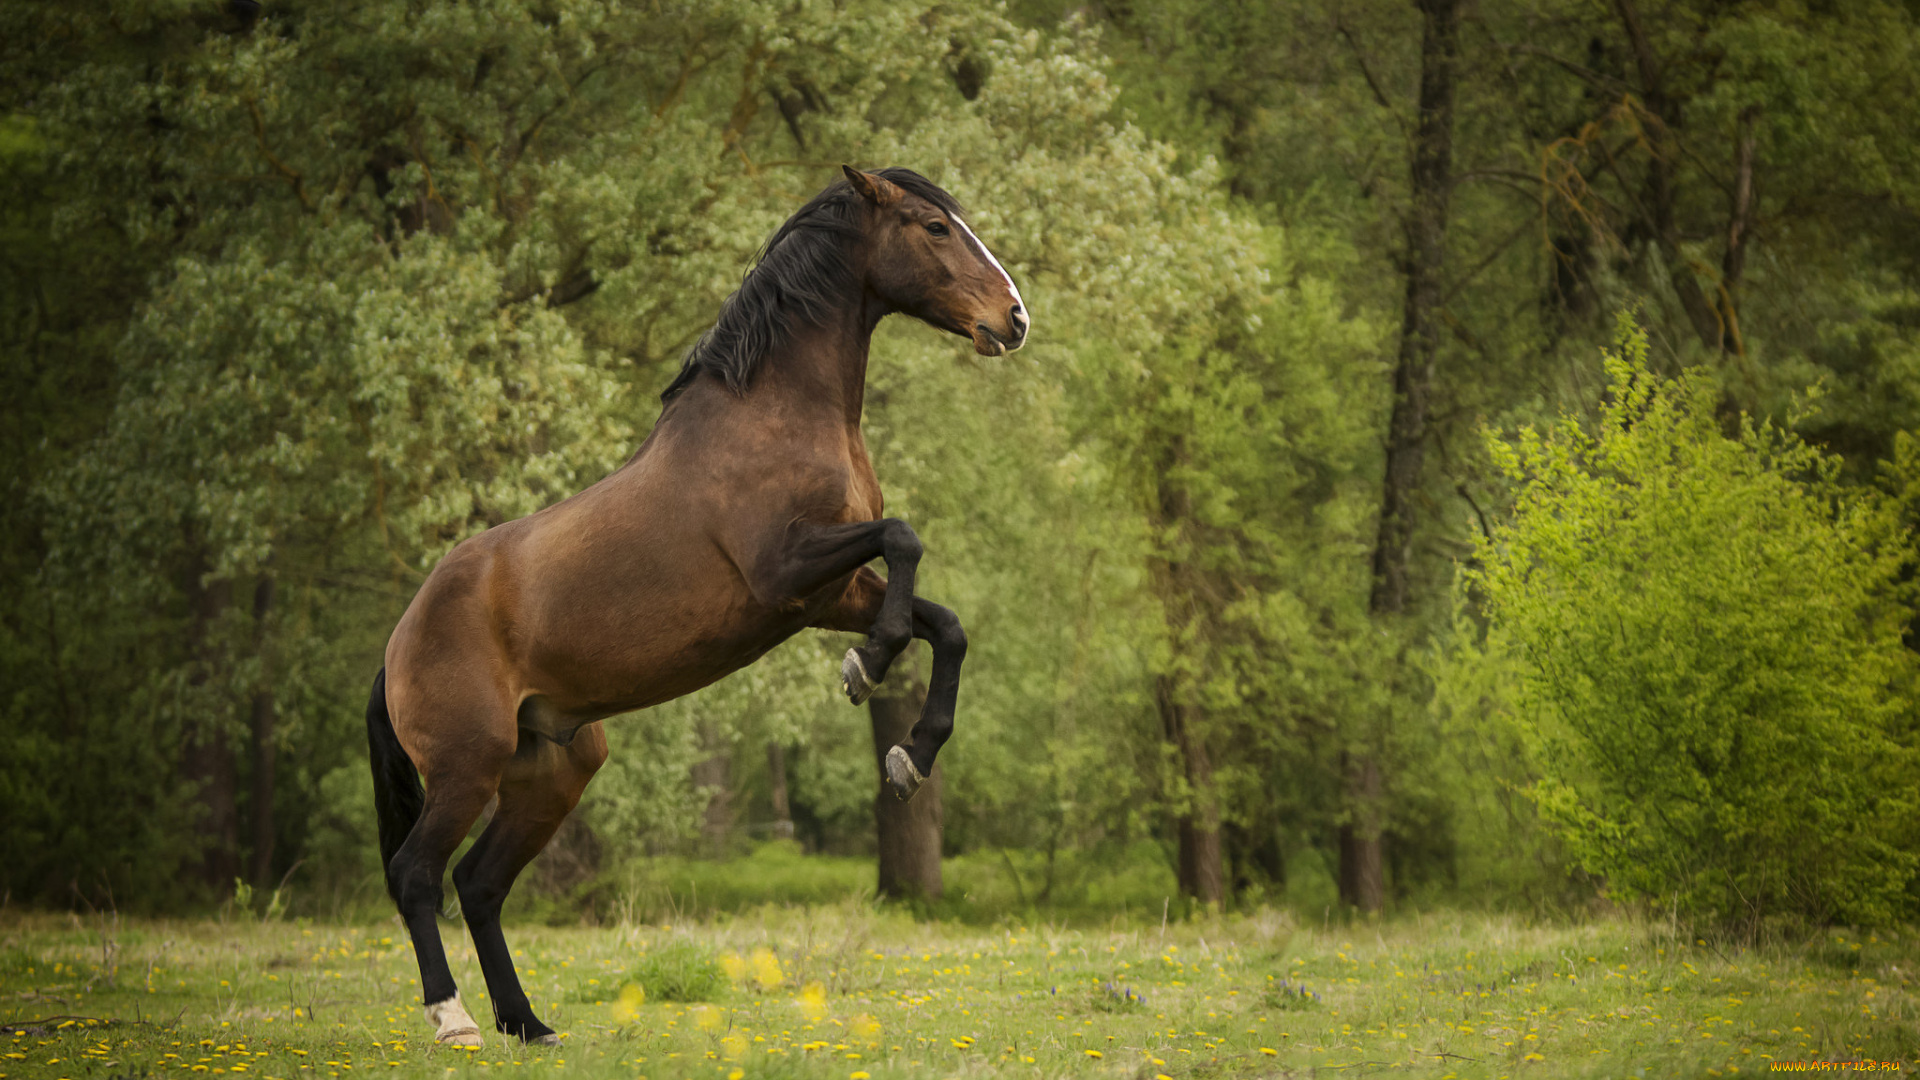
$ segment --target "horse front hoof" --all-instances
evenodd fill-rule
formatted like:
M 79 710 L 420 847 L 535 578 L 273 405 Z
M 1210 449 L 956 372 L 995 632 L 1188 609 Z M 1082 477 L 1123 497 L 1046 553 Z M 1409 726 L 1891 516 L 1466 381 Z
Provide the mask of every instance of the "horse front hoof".
M 553 1033 L 549 1033 L 545 1035 L 535 1037 L 527 1040 L 527 1045 L 541 1047 L 557 1047 L 562 1045 L 562 1039 L 560 1035 Z
M 874 690 L 874 684 L 870 679 L 856 649 L 850 648 L 843 659 L 842 672 L 843 690 L 854 705 L 860 705 L 868 699 Z
M 901 802 L 910 801 L 925 780 L 902 746 L 896 745 L 889 750 L 885 758 L 885 773 L 888 787 Z

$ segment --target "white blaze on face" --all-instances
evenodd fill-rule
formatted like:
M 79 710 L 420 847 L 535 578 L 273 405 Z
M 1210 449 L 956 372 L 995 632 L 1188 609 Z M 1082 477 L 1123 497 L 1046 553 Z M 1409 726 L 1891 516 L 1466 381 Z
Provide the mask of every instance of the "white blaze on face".
M 984 256 L 987 261 L 1000 275 L 1005 283 L 1013 305 L 1019 305 L 1024 310 L 1024 304 L 1017 288 L 1008 274 L 992 253 L 977 237 L 966 223 L 957 215 L 950 215 L 951 219 L 959 228 L 964 237 Z

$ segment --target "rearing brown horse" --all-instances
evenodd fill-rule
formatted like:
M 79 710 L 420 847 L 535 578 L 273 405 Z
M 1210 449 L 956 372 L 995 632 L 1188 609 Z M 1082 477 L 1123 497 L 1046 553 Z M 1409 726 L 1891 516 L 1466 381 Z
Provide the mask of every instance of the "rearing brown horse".
M 1022 345 L 1030 323 L 1012 279 L 969 229 L 954 198 L 915 172 L 895 168 L 868 174 L 849 168 L 783 225 L 668 389 L 655 427 L 626 465 L 574 497 L 461 542 L 439 562 L 396 627 L 368 705 L 368 728 L 386 883 L 414 942 L 427 1016 L 440 1043 L 480 1045 L 480 1034 L 458 997 L 436 924 L 446 863 L 491 799 L 499 800 L 490 824 L 452 873 L 500 1030 L 536 1044 L 558 1039 L 531 1011 L 501 933 L 500 908 L 519 872 L 548 842 L 608 753 L 600 720 L 690 693 L 753 661 L 804 627 L 868 633 L 842 662 L 843 689 L 859 704 L 913 636 L 929 640 L 934 655 L 926 706 L 908 741 L 886 755 L 887 783 L 901 799 L 912 797 L 951 731 L 966 637 L 954 612 L 913 595 L 921 544 L 904 521 L 881 518 L 883 500 L 860 429 L 871 334 L 881 318 L 898 311 L 972 339 L 977 352 L 995 357 Z M 885 581 L 865 565 L 883 557 Z

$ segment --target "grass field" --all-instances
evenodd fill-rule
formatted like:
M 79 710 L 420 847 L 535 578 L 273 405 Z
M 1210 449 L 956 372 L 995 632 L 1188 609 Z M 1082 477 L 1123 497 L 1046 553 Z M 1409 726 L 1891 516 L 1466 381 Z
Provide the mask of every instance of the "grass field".
M 689 925 L 509 929 L 522 975 L 543 1018 L 567 1035 L 563 1048 L 534 1051 L 497 1040 L 474 1052 L 437 1048 L 419 1011 L 412 951 L 393 920 L 355 926 L 247 921 L 172 922 L 0 913 L 0 1078 L 241 1076 L 442 1078 L 553 1070 L 594 1077 L 822 1078 L 955 1077 L 1531 1076 L 1688 1077 L 1768 1072 L 1770 1060 L 1872 1060 L 1913 1068 L 1920 1041 L 1910 983 L 1920 952 L 1913 936 L 1831 934 L 1799 947 L 1724 952 L 1621 922 L 1544 928 L 1478 915 L 1433 915 L 1352 927 L 1297 926 L 1284 914 L 1093 928 L 1008 924 L 993 929 L 929 923 L 854 902 L 806 908 L 770 908 Z M 473 1013 L 487 1015 L 483 986 L 459 924 L 442 926 Z

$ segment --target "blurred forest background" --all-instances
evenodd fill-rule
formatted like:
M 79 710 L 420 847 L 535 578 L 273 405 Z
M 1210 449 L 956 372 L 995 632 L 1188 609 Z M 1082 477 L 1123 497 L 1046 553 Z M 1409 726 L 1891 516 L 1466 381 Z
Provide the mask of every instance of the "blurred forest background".
M 780 221 L 848 163 L 912 166 L 952 191 L 1021 286 L 1036 321 L 1030 347 L 998 361 L 902 318 L 878 334 L 865 427 L 890 505 L 926 542 L 920 591 L 960 612 L 972 641 L 956 734 L 915 826 L 948 856 L 888 883 L 938 914 L 1161 917 L 1207 906 L 1286 905 L 1318 917 L 1452 905 L 1574 915 L 1614 904 L 1743 935 L 1820 922 L 1892 923 L 1920 915 L 1914 531 L 1920 508 L 1920 3 L 1915 0 L 1284 0 L 1280 3 L 841 0 L 132 0 L 67 5 L 4 0 L 0 24 L 0 882 L 10 903 L 169 912 L 240 903 L 332 916 L 382 908 L 361 709 L 388 633 L 428 569 L 455 541 L 586 487 L 636 448 L 680 359 Z M 834 673 L 847 641 L 810 633 L 704 693 L 607 724 L 614 757 L 515 899 L 555 920 L 836 896 L 873 885 L 875 732 L 915 705 L 910 668 L 869 708 L 847 706 Z

